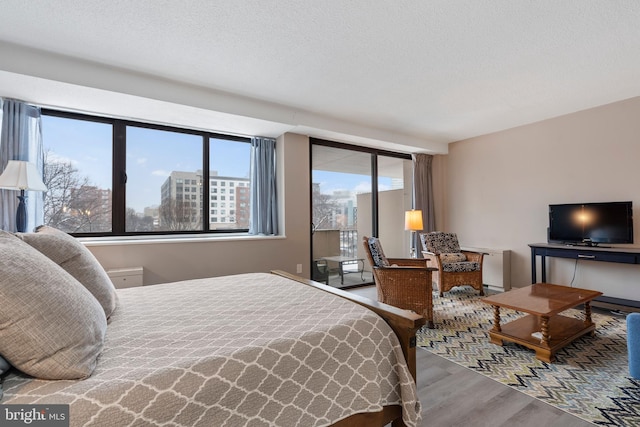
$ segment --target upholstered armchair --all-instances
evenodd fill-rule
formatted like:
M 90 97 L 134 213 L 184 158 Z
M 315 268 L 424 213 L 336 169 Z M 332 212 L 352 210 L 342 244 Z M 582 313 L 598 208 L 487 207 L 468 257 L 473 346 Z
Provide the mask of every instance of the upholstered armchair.
M 442 297 L 444 292 L 448 292 L 455 286 L 468 285 L 479 291 L 480 295 L 484 295 L 482 270 L 484 253 L 461 251 L 456 233 L 434 232 L 420 234 L 424 257 L 430 261 L 430 265 L 438 268 L 432 277 Z
M 364 249 L 372 269 L 377 292 L 378 301 L 403 309 L 412 310 L 426 318 L 429 328 L 434 328 L 433 311 L 432 279 L 431 275 L 435 268 L 429 267 L 424 259 L 391 258 L 386 258 L 379 240 L 373 237 L 363 237 Z

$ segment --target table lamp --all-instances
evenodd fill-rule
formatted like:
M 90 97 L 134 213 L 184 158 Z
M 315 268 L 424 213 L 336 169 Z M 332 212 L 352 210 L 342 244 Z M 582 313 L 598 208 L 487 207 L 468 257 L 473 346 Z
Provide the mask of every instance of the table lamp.
M 417 210 L 413 209 L 405 212 L 405 230 L 411 230 L 410 249 L 410 254 L 411 258 L 416 258 L 416 253 L 414 245 L 415 240 L 414 235 L 415 231 L 423 230 L 422 210 Z
M 16 215 L 16 228 L 18 232 L 24 232 L 26 228 L 26 216 L 25 191 L 46 191 L 47 189 L 40 176 L 35 164 L 26 161 L 10 160 L 0 178 L 0 189 L 20 190 L 19 203 Z

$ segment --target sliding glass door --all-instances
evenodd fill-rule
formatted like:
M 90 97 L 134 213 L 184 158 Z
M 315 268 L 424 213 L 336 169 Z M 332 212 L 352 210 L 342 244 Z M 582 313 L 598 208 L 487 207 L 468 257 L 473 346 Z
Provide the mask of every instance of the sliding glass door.
M 388 156 L 371 150 L 323 141 L 312 140 L 311 155 L 311 203 L 312 279 L 337 287 L 351 287 L 373 283 L 371 270 L 362 246 L 362 236 L 380 236 L 388 257 L 408 256 L 408 238 L 403 228 L 404 210 L 410 208 L 410 190 L 405 190 L 407 167 L 410 175 L 411 162 L 409 156 L 403 155 Z
M 378 236 L 384 246 L 385 254 L 389 257 L 410 257 L 410 231 L 404 230 L 404 219 L 405 211 L 412 209 L 412 161 L 408 159 L 379 155 L 377 159 L 378 199 Z

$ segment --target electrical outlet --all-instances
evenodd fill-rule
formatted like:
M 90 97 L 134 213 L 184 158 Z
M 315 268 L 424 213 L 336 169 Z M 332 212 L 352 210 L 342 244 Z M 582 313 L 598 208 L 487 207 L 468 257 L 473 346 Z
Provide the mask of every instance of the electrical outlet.
M 297 264 L 296 271 L 298 274 L 302 273 L 302 264 Z

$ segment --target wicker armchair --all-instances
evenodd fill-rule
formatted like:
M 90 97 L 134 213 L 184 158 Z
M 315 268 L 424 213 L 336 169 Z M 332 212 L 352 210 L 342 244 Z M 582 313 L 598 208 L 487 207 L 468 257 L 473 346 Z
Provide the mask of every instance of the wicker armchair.
M 425 259 L 386 258 L 378 238 L 363 237 L 363 243 L 369 262 L 372 267 L 377 293 L 378 301 L 403 309 L 412 310 L 426 318 L 429 328 L 434 328 L 432 282 L 431 275 L 435 268 L 427 267 Z
M 461 250 L 455 233 L 432 232 L 428 233 L 420 233 L 420 238 L 423 248 L 423 254 L 438 270 L 432 275 L 433 280 L 440 292 L 440 296 L 457 286 L 468 285 L 479 291 L 480 295 L 484 295 L 482 270 L 484 254 L 475 252 Z

